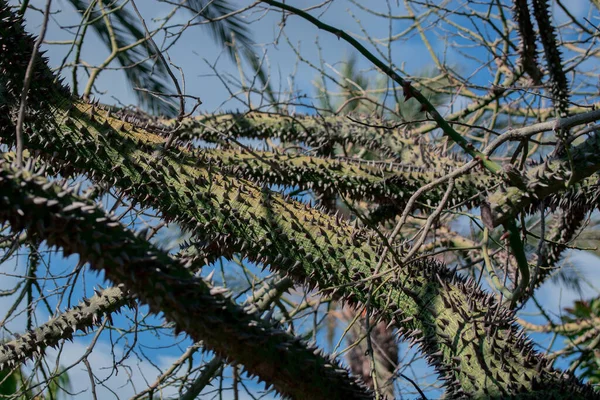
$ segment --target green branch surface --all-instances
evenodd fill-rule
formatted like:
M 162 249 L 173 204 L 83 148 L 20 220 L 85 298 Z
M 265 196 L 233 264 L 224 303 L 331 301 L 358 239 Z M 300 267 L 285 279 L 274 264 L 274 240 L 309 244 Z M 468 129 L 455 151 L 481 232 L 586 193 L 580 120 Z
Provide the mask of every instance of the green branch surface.
M 560 157 L 550 157 L 540 164 L 530 168 L 520 178 L 520 187 L 515 186 L 501 187 L 488 196 L 489 206 L 489 214 L 484 220 L 487 226 L 491 228 L 504 224 L 518 214 L 529 210 L 531 206 L 552 195 L 556 195 L 559 202 L 561 191 L 564 195 L 572 185 L 576 192 L 580 189 L 577 185 L 600 170 L 600 141 L 597 134 L 593 134 L 577 147 L 570 149 L 570 161 L 567 155 Z
M 418 343 L 445 379 L 450 393 L 501 397 L 538 391 L 559 396 L 566 384 L 570 393 L 590 395 L 589 389 L 573 381 L 567 381 L 548 367 L 513 323 L 513 314 L 498 305 L 472 282 L 464 281 L 440 265 L 426 261 L 399 266 L 389 254 L 384 263 L 386 275 L 373 276 L 373 269 L 385 244 L 375 232 L 352 227 L 342 220 L 278 195 L 247 181 L 222 174 L 216 166 L 202 166 L 200 151 L 171 148 L 163 151 L 164 138 L 133 125 L 110 117 L 108 113 L 89 104 L 63 99 L 62 107 L 54 108 L 49 116 L 30 122 L 27 147 L 43 155 L 64 173 L 78 171 L 85 172 L 96 181 L 113 185 L 138 202 L 161 211 L 165 219 L 176 221 L 206 243 L 206 249 L 219 248 L 224 254 L 238 252 L 252 260 L 279 270 L 311 286 L 318 285 L 323 292 L 337 295 L 355 304 L 367 302 L 369 281 L 378 289 L 371 300 L 371 306 L 407 338 Z M 3 139 L 10 139 L 5 129 Z
M 95 270 L 104 272 L 106 277 L 117 284 L 123 284 L 155 313 L 161 313 L 169 320 L 175 323 L 177 331 L 185 331 L 195 341 L 202 341 L 204 345 L 226 359 L 241 363 L 249 374 L 274 386 L 279 393 L 296 398 L 327 399 L 369 399 L 373 396 L 333 359 L 325 356 L 315 347 L 275 327 L 252 310 L 247 310 L 231 301 L 229 290 L 193 277 L 192 270 L 199 268 L 193 262 L 183 263 L 173 259 L 165 252 L 157 249 L 143 238 L 127 230 L 113 217 L 88 200 L 50 183 L 43 177 L 26 170 L 15 170 L 3 159 L 0 163 L 0 221 L 9 223 L 13 230 L 34 233 L 50 245 L 60 247 L 66 255 L 77 254 Z
M 450 139 L 456 143 L 468 154 L 472 157 L 481 160 L 483 166 L 492 173 L 497 174 L 501 173 L 502 169 L 500 165 L 486 157 L 482 152 L 476 149 L 443 118 L 427 98 L 408 81 L 399 76 L 395 71 L 370 52 L 359 42 L 354 38 L 345 32 L 328 24 L 324 23 L 317 18 L 302 10 L 284 3 L 272 0 L 262 0 L 262 2 L 297 15 L 313 24 L 318 28 L 334 34 L 349 43 L 378 68 L 392 79 L 402 86 L 406 99 L 414 97 L 422 106 L 422 111 L 429 113 L 438 126 Z
M 34 98 L 29 103 L 34 111 L 27 122 L 26 144 L 28 149 L 42 156 L 65 175 L 82 172 L 95 181 L 118 188 L 132 200 L 160 211 L 164 219 L 179 222 L 209 249 L 218 249 L 225 255 L 239 252 L 251 260 L 277 270 L 328 295 L 335 295 L 355 305 L 367 303 L 381 317 L 397 328 L 400 335 L 418 345 L 445 381 L 449 395 L 497 398 L 594 398 L 595 392 L 575 379 L 552 369 L 547 359 L 536 353 L 529 341 L 514 323 L 513 313 L 496 303 L 491 295 L 484 293 L 473 281 L 459 277 L 440 264 L 424 259 L 408 264 L 399 264 L 393 252 L 387 252 L 384 259 L 380 260 L 383 249 L 396 243 L 386 243 L 377 232 L 352 227 L 344 220 L 283 197 L 252 182 L 232 176 L 219 165 L 202 165 L 202 150 L 171 147 L 164 149 L 164 138 L 137 125 L 114 118 L 106 111 L 71 98 L 61 89 L 37 80 L 37 86 L 51 96 Z M 151 300 L 163 305 L 156 308 L 166 312 L 180 309 L 183 305 L 171 298 L 174 292 L 160 288 Z M 10 117 L 0 113 L 0 136 L 6 145 L 15 142 Z M 0 66 L 7 82 L 18 82 L 12 77 L 19 74 L 0 57 Z M 20 37 L 0 35 L 8 52 L 14 52 Z M 182 324 L 190 324 L 190 315 L 180 316 Z M 7 93 L 19 90 L 15 83 Z M 374 268 L 381 261 L 382 268 L 375 273 Z M 295 379 L 306 380 L 305 376 L 298 374 Z M 35 216 L 44 221 L 44 213 Z M 256 350 L 254 359 L 264 350 Z
M 395 126 L 386 121 L 366 120 L 357 117 L 356 122 L 350 120 L 346 117 L 336 116 L 315 117 L 300 115 L 296 116 L 268 113 L 253 112 L 244 114 L 234 114 L 208 115 L 186 119 L 180 123 L 174 120 L 163 120 L 153 121 L 158 129 L 162 129 L 168 134 L 173 128 L 177 127 L 178 137 L 182 140 L 199 139 L 209 142 L 224 143 L 230 138 L 277 139 L 283 142 L 302 143 L 313 148 L 314 153 L 321 155 L 330 155 L 335 145 L 359 145 L 371 150 L 377 151 L 384 155 L 406 162 L 414 162 L 415 156 L 410 150 L 414 144 L 414 139 L 402 137 Z
M 414 192 L 427 183 L 447 174 L 451 170 L 460 166 L 462 162 L 446 157 L 438 157 L 434 165 L 417 167 L 409 164 L 359 162 L 351 159 L 329 158 L 258 151 L 247 152 L 243 150 L 223 149 L 205 149 L 198 153 L 198 165 L 204 168 L 217 168 L 221 173 L 256 182 L 339 193 L 353 199 L 392 204 L 396 207 L 403 207 Z M 479 200 L 479 196 L 500 180 L 483 173 L 473 173 L 458 177 L 455 182 L 456 190 L 450 204 L 474 205 Z M 419 201 L 428 204 L 435 204 L 443 198 L 444 190 L 437 187 L 423 194 Z

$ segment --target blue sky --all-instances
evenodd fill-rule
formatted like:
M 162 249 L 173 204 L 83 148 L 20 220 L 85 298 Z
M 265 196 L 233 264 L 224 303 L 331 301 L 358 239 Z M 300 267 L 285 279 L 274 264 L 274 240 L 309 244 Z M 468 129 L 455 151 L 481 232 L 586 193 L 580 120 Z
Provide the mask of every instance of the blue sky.
M 317 77 L 317 72 L 298 62 L 296 54 L 289 44 L 295 46 L 310 63 L 319 64 L 319 51 L 316 43 L 317 37 L 325 64 L 324 69 L 333 76 L 340 65 L 354 50 L 343 41 L 332 35 L 320 32 L 307 22 L 292 16 L 286 20 L 284 34 L 280 31 L 281 14 L 273 13 L 254 13 L 248 17 L 257 47 L 257 54 L 268 53 L 265 62 L 269 65 L 274 88 L 286 91 L 293 90 L 312 97 L 316 93 L 313 82 Z M 219 79 L 215 77 L 215 68 L 222 74 L 236 80 L 240 79 L 238 69 L 228 57 L 223 47 L 217 46 L 206 27 L 195 26 L 185 32 L 177 44 L 169 50 L 168 55 L 177 67 L 181 68 L 185 77 L 186 94 L 200 97 L 203 103 L 199 110 L 207 112 L 226 111 L 245 107 L 242 102 L 229 100 L 230 95 Z M 361 34 L 352 15 L 360 18 L 360 22 L 374 38 L 386 38 L 390 31 L 396 32 L 404 26 L 402 22 L 391 22 L 382 26 L 380 19 L 361 11 L 350 3 L 336 1 L 324 11 L 323 20 L 342 29 Z M 133 104 L 135 100 L 121 71 L 103 71 L 96 86 L 107 93 L 99 98 L 106 103 L 114 103 L 117 98 L 122 104 Z M 413 40 L 393 47 L 392 51 L 394 62 L 404 65 L 407 70 L 417 72 L 419 68 L 428 63 L 428 56 L 420 50 L 420 42 L 416 36 Z M 93 65 L 102 62 L 109 52 L 94 35 L 88 35 L 82 58 L 88 63 Z M 138 2 L 140 10 L 150 27 L 156 26 L 155 19 L 163 18 L 172 9 L 167 5 L 154 2 Z M 55 7 L 62 12 L 53 16 L 53 20 L 65 25 L 75 25 L 77 16 L 66 0 L 58 0 Z M 69 46 L 64 45 L 48 47 L 51 64 L 58 66 Z M 69 36 L 57 29 L 51 29 L 46 36 L 47 40 L 67 40 Z M 33 32 L 39 29 L 40 13 L 30 13 L 28 17 L 28 25 Z M 189 19 L 188 14 L 180 13 L 171 20 L 173 24 L 179 22 L 183 23 Z M 361 68 L 372 70 L 372 66 L 365 60 L 359 57 Z M 39 6 L 44 4 L 43 0 L 31 2 Z M 156 43 L 162 43 L 162 38 L 158 38 Z M 241 5 L 247 2 L 233 1 Z
M 317 31 L 313 26 L 297 17 L 291 17 L 286 20 L 284 35 L 280 32 L 281 15 L 277 13 L 257 13 L 248 16 L 255 40 L 259 45 L 259 52 L 266 51 L 274 87 L 308 97 L 297 102 L 310 105 L 316 92 L 314 83 L 318 73 L 299 61 L 288 41 L 299 49 L 303 57 L 315 64 L 319 65 L 319 51 L 316 40 L 323 51 L 324 69 L 334 76 L 340 65 L 354 50 L 333 35 Z M 233 100 L 221 81 L 215 75 L 214 68 L 223 76 L 235 80 L 239 79 L 238 70 L 225 54 L 224 49 L 217 46 L 205 27 L 195 27 L 185 32 L 180 41 L 168 53 L 169 57 L 184 72 L 187 94 L 200 97 L 203 103 L 199 109 L 205 113 L 245 109 L 244 101 Z M 382 24 L 380 19 L 366 13 L 347 1 L 336 1 L 319 17 L 330 24 L 361 36 L 361 25 L 375 38 L 384 38 L 403 29 L 406 23 L 401 21 Z M 148 360 L 130 360 L 129 365 L 136 387 L 125 386 L 128 371 L 123 367 L 106 385 L 122 398 L 127 398 L 145 385 L 143 375 L 152 383 L 158 372 Z M 431 65 L 430 57 L 423 51 L 420 39 L 415 35 L 411 40 L 392 46 L 392 60 L 414 74 Z M 112 104 L 117 99 L 124 104 L 133 104 L 135 99 L 121 71 L 103 71 L 96 86 L 105 94 L 99 95 L 101 101 Z M 538 299 L 557 317 L 561 309 L 580 297 L 575 291 L 567 290 L 549 281 L 539 290 Z M 585 297 L 597 296 L 600 285 L 600 275 L 597 270 L 597 258 L 582 252 L 571 252 L 572 261 L 586 278 Z M 75 24 L 78 18 L 66 0 L 54 0 L 54 9 L 61 12 L 53 16 L 53 22 L 46 38 L 51 42 L 69 38 L 54 23 Z M 109 376 L 111 370 L 105 368 L 113 364 L 110 336 L 105 333 L 89 359 L 99 375 Z M 446 54 L 449 65 L 460 63 L 467 73 L 476 69 L 476 62 L 462 58 L 456 50 L 445 48 L 441 39 L 430 36 L 437 55 Z M 98 64 L 107 56 L 107 50 L 94 35 L 89 35 L 82 59 L 91 64 Z M 185 340 L 180 347 L 151 351 L 151 361 L 162 367 L 168 366 L 190 342 Z M 151 19 L 162 18 L 171 8 L 166 5 L 156 6 L 155 2 L 137 0 L 138 5 L 150 26 L 156 23 Z M 85 350 L 90 336 L 67 344 L 61 358 L 64 365 L 77 359 Z M 67 49 L 65 45 L 45 46 L 52 67 L 59 65 Z M 76 391 L 85 389 L 88 385 L 87 372 L 78 366 L 70 373 Z M 91 294 L 90 289 L 102 281 L 87 275 L 85 283 L 75 289 L 73 299 Z M 587 9 L 583 0 L 569 1 L 570 10 L 577 16 L 586 15 Z M 39 32 L 40 15 L 29 11 L 27 25 L 31 33 Z M 17 265 L 3 265 L 2 270 L 15 274 L 23 273 L 25 264 L 22 256 Z M 150 347 L 160 345 L 159 340 L 151 333 L 144 333 L 139 337 Z M 75 262 L 71 260 L 52 263 L 55 271 L 73 269 Z M 415 375 L 431 373 L 420 361 L 415 367 Z M 360 57 L 359 65 L 372 75 L 376 75 L 369 63 Z M 115 398 L 109 389 L 98 387 L 101 398 Z M 17 330 L 24 325 L 23 314 L 9 325 Z M 6 309 L 12 298 L 0 298 L 0 309 Z M 11 279 L 3 277 L 1 290 L 10 287 Z M 547 342 L 548 336 L 537 335 L 533 338 L 542 344 Z M 124 344 L 123 339 L 116 345 L 117 353 L 123 352 Z M 540 322 L 539 317 L 528 315 L 524 317 L 533 322 Z M 39 7 L 45 4 L 44 0 L 32 0 L 32 4 Z M 309 1 L 288 2 L 300 6 L 307 6 Z M 76 398 L 92 398 L 88 390 Z M 477 82 L 484 85 L 488 82 L 483 74 Z M 556 12 L 558 23 L 564 18 L 563 12 Z M 47 314 L 39 312 L 40 321 L 46 321 Z M 120 319 L 125 323 L 124 317 L 115 317 L 117 325 Z M 113 339 L 118 337 L 118 332 L 111 332 Z M 249 3 L 236 0 L 236 4 L 244 5 Z M 535 311 L 532 307 L 526 307 L 525 312 Z M 381 2 L 381 11 L 385 11 L 385 3 Z M 306 110 L 299 105 L 297 112 Z

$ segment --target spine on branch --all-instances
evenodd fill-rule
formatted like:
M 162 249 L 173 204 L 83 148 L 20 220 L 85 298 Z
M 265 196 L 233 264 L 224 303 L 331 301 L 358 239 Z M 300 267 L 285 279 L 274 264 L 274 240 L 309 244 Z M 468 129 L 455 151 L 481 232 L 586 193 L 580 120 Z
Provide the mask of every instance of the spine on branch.
M 188 266 L 172 259 L 168 254 L 155 248 L 143 238 L 128 231 L 114 218 L 89 201 L 55 185 L 28 170 L 15 170 L 5 161 L 0 161 L 0 221 L 9 223 L 14 231 L 26 230 L 37 235 L 51 246 L 60 247 L 66 255 L 77 254 L 95 270 L 103 270 L 107 278 L 128 288 L 155 313 L 162 312 L 167 319 L 175 323 L 178 330 L 187 332 L 196 342 L 202 340 L 207 347 L 226 359 L 242 363 L 247 372 L 272 385 L 282 394 L 297 398 L 332 399 L 370 399 L 372 395 L 334 360 L 322 354 L 320 350 L 277 328 L 254 312 L 240 307 L 232 301 L 228 290 L 193 277 Z
M 73 334 L 78 330 L 85 332 L 93 326 L 99 323 L 104 316 L 108 316 L 129 304 L 132 300 L 122 286 L 115 286 L 96 293 L 93 297 L 86 299 L 80 304 L 54 318 L 35 329 L 20 336 L 16 339 L 0 345 L 0 370 L 13 367 L 18 363 L 43 354 L 47 347 L 56 347 L 63 339 L 71 339 Z
M 536 44 L 536 36 L 532 22 L 528 4 L 528 0 L 514 0 L 513 5 L 513 12 L 517 26 L 518 33 L 520 38 L 519 49 L 520 63 L 522 68 L 530 77 L 535 85 L 541 85 L 543 75 L 538 64 Z
M 552 16 L 550 11 L 551 3 L 549 0 L 533 0 L 533 11 L 539 30 L 539 36 L 543 46 L 548 71 L 550 75 L 550 89 L 556 109 L 560 117 L 568 115 L 569 93 L 568 82 L 564 68 L 555 27 L 552 24 Z
M 464 281 L 440 265 L 426 261 L 400 267 L 390 254 L 383 264 L 397 274 L 397 280 L 387 281 L 385 277 L 373 278 L 373 268 L 385 244 L 373 231 L 352 228 L 343 221 L 291 200 L 286 201 L 268 190 L 259 188 L 249 182 L 222 175 L 216 167 L 206 168 L 198 167 L 199 154 L 176 148 L 166 149 L 157 160 L 155 154 L 164 142 L 163 138 L 128 123 L 112 119 L 107 113 L 88 104 L 63 100 L 49 117 L 31 122 L 27 145 L 43 155 L 65 172 L 71 170 L 87 171 L 93 179 L 118 186 L 134 200 L 162 211 L 165 218 L 179 222 L 207 245 L 238 252 L 257 262 L 274 267 L 311 286 L 317 285 L 326 293 L 335 294 L 354 304 L 367 302 L 368 279 L 377 279 L 373 286 L 380 288 L 372 300 L 371 305 L 405 337 L 420 345 L 440 374 L 446 379 L 448 390 L 455 395 L 498 396 L 550 393 L 559 397 L 566 391 L 585 396 L 593 395 L 589 388 L 550 369 L 514 324 L 512 314 L 495 303 L 492 297 L 485 294 L 471 281 Z M 501 360 L 496 360 L 494 354 L 502 354 Z
M 227 138 L 279 139 L 283 142 L 303 143 L 314 148 L 317 154 L 328 156 L 333 145 L 340 145 L 357 144 L 369 149 L 378 151 L 387 156 L 396 158 L 411 157 L 410 153 L 406 151 L 412 144 L 414 140 L 400 137 L 393 126 L 386 126 L 386 122 L 380 121 L 379 126 L 373 125 L 373 121 L 366 125 L 350 121 L 343 117 L 324 117 L 292 116 L 256 112 L 240 115 L 232 114 L 210 115 L 187 119 L 181 123 L 177 129 L 181 140 L 200 139 L 210 142 L 225 142 Z M 153 128 L 158 133 L 167 132 L 178 124 L 174 121 L 164 121 Z
M 403 207 L 411 194 L 424 184 L 446 174 L 451 168 L 459 166 L 459 162 L 449 158 L 440 158 L 436 165 L 429 167 L 390 163 L 361 163 L 354 160 L 292 155 L 255 151 L 249 152 L 234 150 L 206 149 L 198 154 L 198 165 L 204 168 L 216 168 L 222 173 L 260 183 L 288 186 L 297 186 L 303 189 L 339 193 L 353 199 L 368 200 L 379 203 L 392 204 L 397 208 Z M 494 184 L 499 179 L 482 173 L 473 173 L 456 179 L 456 194 L 452 199 L 451 204 L 473 205 L 479 194 Z M 436 204 L 442 197 L 445 192 L 437 187 L 422 195 L 421 201 L 428 204 Z
M 575 236 L 579 230 L 589 212 L 598 206 L 597 201 L 586 196 L 584 199 L 573 199 L 568 196 L 562 196 L 561 200 L 563 207 L 556 212 L 549 230 L 542 239 L 546 241 L 539 255 L 540 259 L 538 262 L 539 268 L 536 268 L 537 272 L 533 277 L 532 283 L 520 302 L 524 302 L 533 294 L 533 290 L 540 286 L 556 270 L 556 266 L 562 254 L 566 249 L 568 244 Z
M 504 223 L 519 213 L 531 210 L 533 206 L 539 205 L 540 200 L 551 196 L 552 201 L 564 208 L 572 204 L 573 198 L 564 192 L 570 192 L 576 195 L 581 192 L 580 183 L 595 173 L 600 170 L 600 140 L 597 134 L 591 134 L 589 138 L 578 146 L 570 150 L 571 160 L 565 155 L 558 157 L 549 157 L 538 165 L 528 169 L 522 179 L 522 187 L 512 186 L 499 188 L 488 197 L 489 205 L 486 210 L 482 209 L 482 215 L 487 215 L 483 219 L 488 227 L 493 228 Z M 569 188 L 564 190 L 568 183 Z
M 238 252 L 252 260 L 278 270 L 311 287 L 318 286 L 323 293 L 337 296 L 355 305 L 367 303 L 403 337 L 418 345 L 445 381 L 449 395 L 454 397 L 529 398 L 593 398 L 597 396 L 590 387 L 551 368 L 548 360 L 535 352 L 532 345 L 515 323 L 512 312 L 500 306 L 471 280 L 459 277 L 440 264 L 425 259 L 402 265 L 393 251 L 387 254 L 378 276 L 373 270 L 387 244 L 374 230 L 353 228 L 345 221 L 279 195 L 243 179 L 233 177 L 217 166 L 202 166 L 199 151 L 173 147 L 164 149 L 164 138 L 139 126 L 113 118 L 106 111 L 59 94 L 52 98 L 53 106 L 49 113 L 33 116 L 27 123 L 27 147 L 44 157 L 66 175 L 74 171 L 86 172 L 91 179 L 117 187 L 134 201 L 161 211 L 165 219 L 177 221 L 208 247 L 224 249 L 224 254 Z M 247 336 L 236 330 L 237 321 L 248 321 L 248 314 L 232 314 L 233 320 L 226 320 L 237 335 L 213 329 L 218 323 L 194 335 L 194 321 L 203 324 L 213 304 L 222 308 L 225 303 L 199 287 L 192 291 L 164 272 L 159 278 L 149 273 L 157 268 L 147 267 L 147 262 L 157 263 L 146 255 L 147 243 L 134 243 L 145 252 L 127 251 L 129 261 L 120 258 L 105 261 L 110 249 L 101 252 L 102 258 L 89 250 L 93 243 L 83 242 L 77 250 L 100 260 L 112 280 L 125 281 L 157 311 L 163 311 L 189 333 L 206 341 L 216 334 L 215 347 L 231 343 L 219 352 L 237 358 L 250 370 L 256 362 L 272 355 L 263 353 L 280 347 L 264 343 L 267 330 Z M 15 227 L 41 229 L 34 221 L 62 217 L 58 210 L 46 206 L 34 213 L 15 214 L 12 207 L 0 207 Z M 292 386 L 306 381 L 306 371 L 293 371 Z M 15 140 L 10 130 L 0 128 L 0 136 L 9 143 Z M 252 342 L 240 349 L 233 345 L 241 337 L 249 337 Z M 293 368 L 304 366 L 304 356 L 294 356 Z M 184 312 L 192 305 L 203 311 L 199 314 Z M 135 278 L 122 271 L 126 261 Z M 184 293 L 185 302 L 174 298 L 174 293 Z M 18 203 L 21 208 L 33 206 L 22 199 Z M 110 245 L 120 235 L 107 236 Z M 172 266 L 173 262 L 165 258 L 161 264 Z M 310 385 L 328 389 L 315 380 Z M 276 365 L 263 360 L 266 369 Z M 278 369 L 276 379 L 286 379 Z M 187 299 L 202 296 L 196 303 Z M 287 355 L 296 347 L 286 348 Z M 58 226 L 69 222 L 61 219 Z M 377 288 L 370 294 L 368 287 Z

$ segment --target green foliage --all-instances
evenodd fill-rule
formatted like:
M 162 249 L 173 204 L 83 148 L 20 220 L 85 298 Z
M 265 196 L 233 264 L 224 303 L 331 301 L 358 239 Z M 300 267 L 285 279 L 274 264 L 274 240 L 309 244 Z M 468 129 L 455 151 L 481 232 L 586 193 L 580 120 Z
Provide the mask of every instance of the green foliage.
M 0 398 L 6 398 L 13 394 L 17 393 L 20 379 L 20 369 L 14 372 L 9 369 L 4 370 L 0 371 Z
M 589 324 L 583 323 L 580 329 L 565 335 L 567 338 L 567 345 L 573 343 L 577 343 L 577 348 L 581 349 L 570 365 L 571 370 L 578 369 L 581 377 L 593 384 L 600 384 L 600 344 L 597 327 Z M 594 298 L 588 301 L 575 301 L 574 306 L 563 309 L 567 314 L 561 316 L 562 323 L 575 323 L 600 317 L 600 298 Z
M 8 368 L 4 369 L 0 369 L 0 399 L 23 400 L 54 400 L 69 399 L 70 380 L 69 376 L 65 371 L 61 371 L 53 376 L 43 384 L 39 385 L 35 380 L 27 376 L 23 371 L 23 367 L 19 367 L 14 370 Z

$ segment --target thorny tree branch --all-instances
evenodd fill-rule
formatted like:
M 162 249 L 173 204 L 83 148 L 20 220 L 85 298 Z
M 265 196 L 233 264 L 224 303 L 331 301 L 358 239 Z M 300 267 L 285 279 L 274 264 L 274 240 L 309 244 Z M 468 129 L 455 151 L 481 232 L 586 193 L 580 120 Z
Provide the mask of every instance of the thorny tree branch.
M 215 225 L 237 218 L 225 204 L 209 200 L 214 189 L 220 202 L 226 202 L 230 196 L 220 196 L 221 190 L 227 192 L 239 182 L 249 180 L 251 189 L 271 184 L 293 189 L 298 193 L 328 193 L 330 209 L 336 207 L 336 195 L 344 199 L 354 216 L 358 215 L 363 223 L 373 222 L 372 229 L 384 242 L 378 242 L 369 236 L 373 251 L 370 262 L 379 266 L 372 273 L 333 283 L 316 273 L 305 280 L 310 286 L 319 281 L 319 293 L 347 295 L 355 300 L 354 286 L 364 291 L 367 286 L 376 312 L 394 302 L 394 294 L 388 294 L 384 302 L 379 296 L 393 281 L 389 266 L 403 275 L 404 267 L 388 256 L 388 251 L 400 249 L 396 236 L 427 240 L 407 261 L 424 260 L 427 256 L 442 257 L 460 270 L 471 273 L 481 268 L 482 254 L 489 274 L 499 272 L 494 263 L 504 266 L 504 282 L 495 287 L 509 298 L 529 299 L 536 286 L 554 271 L 556 264 L 585 219 L 597 204 L 597 183 L 594 175 L 596 160 L 588 150 L 594 150 L 595 126 L 583 127 L 567 138 L 561 138 L 562 132 L 597 120 L 596 111 L 588 112 L 585 75 L 580 73 L 583 60 L 598 55 L 587 35 L 571 41 L 568 30 L 579 27 L 581 33 L 590 33 L 570 14 L 571 21 L 556 27 L 562 36 L 555 46 L 579 55 L 565 58 L 564 69 L 573 76 L 572 101 L 569 112 L 576 116 L 549 122 L 559 104 L 537 103 L 544 96 L 522 74 L 536 75 L 526 68 L 512 65 L 517 48 L 511 41 L 520 24 L 512 25 L 504 1 L 493 2 L 486 11 L 469 2 L 464 10 L 452 8 L 453 2 L 426 4 L 407 1 L 411 15 L 393 15 L 391 5 L 387 13 L 371 10 L 372 14 L 406 22 L 406 29 L 382 39 L 371 37 L 358 20 L 365 36 L 355 38 L 369 42 L 380 57 L 380 63 L 403 76 L 411 76 L 392 62 L 392 43 L 408 38 L 416 29 L 427 45 L 429 33 L 446 30 L 446 34 L 457 36 L 450 27 L 475 46 L 483 47 L 489 56 L 473 75 L 461 76 L 456 66 L 449 66 L 436 48 L 429 50 L 440 74 L 432 77 L 412 77 L 409 87 L 417 89 L 436 107 L 453 106 L 458 96 L 470 103 L 447 113 L 444 120 L 475 149 L 505 168 L 498 177 L 476 168 L 479 161 L 465 162 L 451 146 L 438 146 L 437 123 L 426 123 L 431 120 L 421 107 L 411 119 L 398 101 L 395 109 L 384 99 L 408 93 L 406 87 L 390 80 L 390 87 L 372 86 L 354 76 L 346 76 L 334 65 L 335 75 L 327 75 L 328 62 L 310 65 L 343 90 L 339 92 L 324 83 L 322 93 L 329 97 L 330 111 L 318 109 L 321 114 L 332 115 L 339 104 L 350 105 L 364 115 L 342 118 L 248 114 L 209 116 L 170 122 L 158 122 L 139 114 L 133 117 L 117 111 L 120 121 L 105 116 L 104 111 L 93 107 L 88 109 L 76 102 L 65 115 L 69 116 L 63 127 L 61 117 L 51 120 L 59 126 L 38 126 L 35 112 L 25 128 L 33 127 L 31 139 L 27 134 L 28 150 L 43 153 L 55 170 L 68 176 L 74 171 L 92 171 L 90 177 L 112 191 L 115 178 L 125 180 L 116 185 L 128 191 L 114 194 L 119 200 L 117 204 L 138 217 L 150 213 L 133 206 L 137 203 L 160 210 L 168 221 L 174 219 L 189 229 L 198 229 L 198 222 L 210 229 Z M 513 233 L 502 238 L 538 238 L 533 232 L 536 224 L 525 221 L 526 214 L 553 211 L 552 221 L 542 227 L 539 260 L 519 241 L 512 248 L 521 248 L 539 269 L 524 292 L 524 277 L 530 271 L 525 257 L 517 265 L 502 247 L 501 232 L 486 228 L 484 244 L 477 235 L 482 233 L 478 216 L 467 209 L 479 207 L 487 190 L 491 203 L 488 227 L 506 223 Z M 133 172 L 103 169 L 99 164 L 109 158 L 116 165 L 124 161 L 109 154 L 129 149 L 129 142 L 106 142 L 91 140 L 89 134 L 97 138 L 105 134 L 131 138 L 140 148 L 157 146 L 174 133 L 173 126 L 181 126 L 171 152 L 164 152 L 167 162 L 157 168 L 145 158 L 135 159 Z M 191 242 L 199 260 L 213 261 L 221 253 L 210 250 L 238 251 L 263 265 L 273 265 L 274 256 L 268 251 L 272 243 L 245 237 L 244 247 L 225 236 L 206 236 L 196 233 Z M 453 177 L 455 187 L 443 212 L 446 221 L 452 221 L 460 214 L 473 222 L 473 231 L 463 237 L 438 226 L 426 230 L 444 196 L 449 174 Z M 285 242 L 284 250 L 299 248 L 300 254 L 286 256 L 325 270 L 338 266 L 337 260 L 316 252 L 303 238 L 294 236 L 294 242 Z M 179 150 L 199 160 L 196 171 L 206 171 L 215 185 L 207 189 L 201 182 L 192 182 L 178 175 L 190 171 L 181 163 Z M 188 153 L 195 147 L 195 137 L 217 142 L 224 148 Z M 21 92 L 9 81 L 8 91 L 0 92 L 0 106 L 20 104 L 10 97 Z M 268 151 L 259 151 L 242 144 L 245 137 L 258 138 L 268 144 Z M 567 151 L 547 158 L 548 148 L 557 144 L 552 135 L 557 136 Z M 187 190 L 177 195 L 170 193 L 184 187 L 197 189 L 201 198 L 187 199 Z M 36 79 L 33 83 L 30 108 L 35 110 L 40 97 Z M 261 223 L 244 225 L 261 239 L 266 231 Z M 211 373 L 200 377 L 188 393 L 203 389 Z M 250 95 L 242 72 L 240 87 L 230 93 Z M 452 49 L 468 59 L 474 53 L 459 44 Z M 360 89 L 361 97 L 343 97 L 354 93 L 343 86 L 348 82 Z M 464 379 L 465 364 L 449 374 L 452 379 Z M 476 85 L 481 70 L 489 74 L 487 87 Z M 388 118 L 400 118 L 402 122 L 373 119 L 370 114 L 375 112 Z M 159 196 L 167 196 L 174 205 L 152 203 Z M 155 174 L 166 174 L 165 180 L 158 179 L 158 185 L 168 189 L 156 192 Z M 404 322 L 409 327 L 405 334 L 420 338 L 411 322 Z M 14 132 L 8 129 L 2 135 L 12 145 Z M 530 161 L 532 154 L 544 154 L 541 164 Z M 137 189 L 138 171 L 148 189 Z M 295 266 L 282 258 L 283 266 L 272 266 L 282 270 Z M 241 266 L 251 285 L 254 280 L 251 271 Z M 366 239 L 360 234 L 351 234 L 354 244 Z M 506 290 L 508 277 L 516 287 L 512 293 Z M 229 235 L 238 236 L 240 231 L 227 225 Z M 526 200 L 530 194 L 545 196 L 543 203 L 537 198 Z M 1 116 L 2 123 L 12 128 L 14 122 Z M 298 52 L 299 61 L 308 65 L 310 61 Z M 445 354 L 441 354 L 443 369 L 449 365 Z M 418 326 L 428 344 L 428 330 Z M 202 207 L 216 208 L 207 217 Z M 311 11 L 318 12 L 331 3 L 327 2 Z M 159 29 L 170 35 L 169 26 L 161 25 Z M 435 95 L 449 96 L 443 101 L 435 101 Z M 66 110 L 55 104 L 51 108 L 62 113 Z M 370 212 L 370 206 L 376 206 L 379 217 Z M 554 84 L 556 74 L 550 74 L 549 86 Z M 437 354 L 435 350 L 425 347 L 427 355 Z M 282 310 L 291 327 L 294 321 Z M 216 176 L 228 176 L 224 184 Z M 586 170 L 575 175 L 567 171 Z M 323 226 L 328 239 L 330 228 Z M 469 25 L 474 20 L 486 23 Z M 363 156 L 377 161 L 364 161 Z M 110 8 L 112 16 L 118 8 Z M 285 142 L 279 147 L 277 138 Z M 435 365 L 438 356 L 431 356 Z M 160 138 L 147 140 L 155 134 Z M 69 147 L 65 153 L 62 143 Z M 18 65 L 24 64 L 14 57 Z

